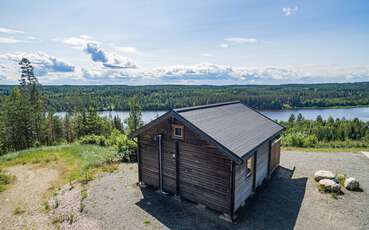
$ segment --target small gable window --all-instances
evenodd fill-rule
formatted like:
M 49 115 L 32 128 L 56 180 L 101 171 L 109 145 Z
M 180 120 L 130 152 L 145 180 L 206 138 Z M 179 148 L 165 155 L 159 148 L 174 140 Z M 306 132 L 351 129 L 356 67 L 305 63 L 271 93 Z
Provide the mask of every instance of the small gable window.
M 184 135 L 183 130 L 183 125 L 181 125 L 173 124 L 172 127 L 172 138 L 177 139 L 183 139 Z

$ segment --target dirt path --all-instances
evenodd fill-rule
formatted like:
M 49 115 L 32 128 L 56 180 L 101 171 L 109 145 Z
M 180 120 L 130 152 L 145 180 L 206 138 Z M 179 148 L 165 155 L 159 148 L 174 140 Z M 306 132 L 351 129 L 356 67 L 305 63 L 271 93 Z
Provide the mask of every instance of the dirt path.
M 43 201 L 43 195 L 47 192 L 50 187 L 52 182 L 57 179 L 59 175 L 57 170 L 48 168 L 37 168 L 36 166 L 28 165 L 23 165 L 7 168 L 6 171 L 12 175 L 16 176 L 16 179 L 8 189 L 0 194 L 0 223 L 1 229 L 53 229 L 54 227 L 50 222 L 47 214 L 42 206 Z

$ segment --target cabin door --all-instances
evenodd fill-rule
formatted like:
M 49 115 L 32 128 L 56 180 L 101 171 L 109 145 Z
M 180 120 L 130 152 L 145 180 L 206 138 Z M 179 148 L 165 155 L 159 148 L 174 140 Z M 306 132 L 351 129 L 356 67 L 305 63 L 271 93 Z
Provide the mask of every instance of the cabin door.
M 280 162 L 280 152 L 281 138 L 277 139 L 279 140 L 274 141 L 271 145 L 271 151 L 270 166 L 270 170 L 269 168 L 270 174 L 278 167 L 278 166 Z
M 174 142 L 170 138 L 162 134 L 157 135 L 158 147 L 158 154 L 159 166 L 158 164 L 159 172 L 159 191 L 165 193 L 169 192 L 170 193 L 176 193 L 176 160 L 175 156 L 176 150 L 176 146 Z

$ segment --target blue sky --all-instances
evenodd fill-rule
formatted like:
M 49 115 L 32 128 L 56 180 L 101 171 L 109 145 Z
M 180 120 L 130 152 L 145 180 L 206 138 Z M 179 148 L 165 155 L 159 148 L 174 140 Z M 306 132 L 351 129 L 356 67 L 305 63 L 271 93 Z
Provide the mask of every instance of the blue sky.
M 171 1 L 11 1 L 1 0 L 0 5 L 0 84 L 16 84 L 19 76 L 17 62 L 22 56 L 30 59 L 42 84 L 130 84 L 134 85 L 151 84 L 268 84 L 369 81 L 369 1 L 311 1 L 292 0 L 288 1 L 235 1 L 229 0 Z

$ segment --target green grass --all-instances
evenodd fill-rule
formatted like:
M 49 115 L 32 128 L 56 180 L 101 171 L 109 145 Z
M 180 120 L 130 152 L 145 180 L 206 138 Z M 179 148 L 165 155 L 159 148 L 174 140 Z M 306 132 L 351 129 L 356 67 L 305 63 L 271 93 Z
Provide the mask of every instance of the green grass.
M 20 215 L 24 213 L 25 213 L 25 211 L 22 207 L 18 206 L 13 210 L 13 215 Z
M 288 151 L 307 152 L 348 152 L 359 153 L 362 151 L 369 151 L 369 149 L 367 148 L 357 148 L 353 147 L 351 148 L 341 148 L 323 147 L 311 147 L 307 148 L 301 147 L 282 147 L 281 150 L 284 151 Z
M 11 182 L 13 179 L 13 177 L 9 175 L 4 173 L 0 171 L 0 192 L 4 191 Z
M 54 189 L 71 181 L 78 180 L 83 183 L 88 183 L 88 181 L 92 180 L 97 173 L 103 171 L 107 171 L 111 172 L 117 168 L 116 155 L 116 151 L 114 148 L 106 147 L 102 147 L 94 145 L 88 145 L 73 144 L 69 145 L 63 145 L 59 146 L 35 148 L 27 150 L 15 152 L 0 156 L 0 173 L 2 169 L 16 165 L 34 164 L 35 166 L 56 168 L 59 172 L 61 176 L 53 185 Z

